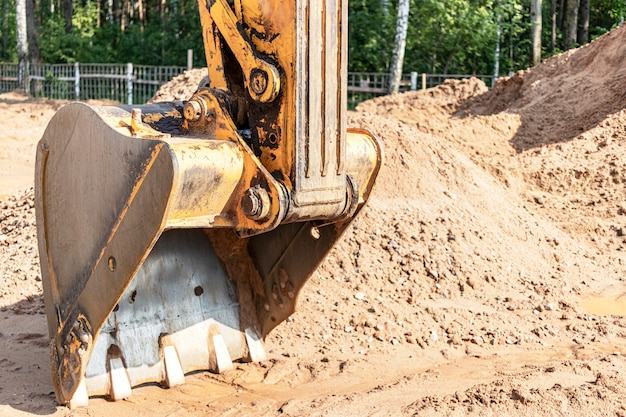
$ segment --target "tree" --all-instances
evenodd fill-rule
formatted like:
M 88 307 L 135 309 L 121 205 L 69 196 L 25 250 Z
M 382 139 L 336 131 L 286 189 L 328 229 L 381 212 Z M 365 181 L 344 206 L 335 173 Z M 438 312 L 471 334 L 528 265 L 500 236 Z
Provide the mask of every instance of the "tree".
M 396 34 L 394 43 L 394 47 L 390 69 L 390 81 L 389 92 L 398 92 L 400 82 L 402 73 L 406 44 L 407 30 L 410 7 L 410 0 L 399 0 L 398 5 L 398 11 L 396 29 Z
M 541 60 L 541 45 L 542 23 L 542 0 L 531 0 L 530 17 L 530 30 L 531 52 L 531 65 L 537 65 Z
M 65 23 L 65 32 L 69 34 L 71 32 L 73 25 L 72 19 L 73 15 L 73 1 L 71 0 L 63 0 L 64 11 Z
M 500 45 L 502 28 L 501 23 L 501 15 L 499 11 L 500 10 L 496 10 L 496 43 L 494 51 L 494 65 L 493 72 L 494 80 L 498 78 L 499 74 L 500 58 Z M 498 0 L 498 6 L 500 5 Z
M 579 21 L 577 35 L 577 40 L 578 44 L 584 44 L 589 42 L 589 30 L 590 8 L 590 0 L 580 0 Z
M 348 63 L 349 71 L 360 72 L 387 72 L 390 59 L 389 53 L 392 49 L 393 32 L 395 16 L 390 13 L 384 14 L 384 4 L 379 0 L 349 0 L 348 7 L 348 34 L 349 38 L 348 43 Z
M 348 0 L 349 71 L 386 73 L 396 70 L 401 60 L 403 72 L 415 71 L 442 74 L 505 74 L 528 67 L 539 54 L 531 41 L 531 30 L 539 32 L 539 13 L 531 13 L 531 7 L 543 3 L 546 24 L 542 26 L 543 57 L 557 53 L 600 36 L 618 25 L 626 15 L 626 0 L 553 0 L 549 2 L 538 0 Z M 197 50 L 198 65 L 202 64 L 202 34 L 195 0 L 18 0 L 26 5 L 26 41 L 19 44 L 28 46 L 29 62 L 37 62 L 37 43 L 43 63 L 96 62 L 127 62 L 156 65 L 185 65 L 187 48 Z M 16 19 L 16 0 L 0 0 L 0 60 L 18 62 Z M 399 5 L 410 3 L 406 32 L 404 59 L 391 62 L 396 34 Z M 534 36 L 536 46 L 540 36 Z M 577 23 L 572 24 L 572 15 Z M 531 20 L 538 23 L 531 26 Z
M 557 36 L 557 11 L 556 13 L 557 0 L 551 0 L 551 26 L 550 49 L 550 54 L 554 54 L 556 46 Z
M 26 9 L 27 31 L 28 55 L 28 61 L 31 65 L 34 63 L 38 63 L 40 59 L 39 49 L 37 37 L 37 31 L 35 17 L 35 5 L 33 0 L 26 0 Z
M 17 40 L 18 62 L 18 84 L 20 88 L 27 90 L 28 86 L 28 53 L 27 30 L 26 7 L 26 0 L 16 0 L 16 24 Z
M 385 16 L 389 14 L 390 0 L 381 0 L 381 4 L 383 12 L 383 13 Z
M 574 48 L 577 40 L 578 24 L 578 20 L 579 0 L 567 0 L 566 32 L 565 37 L 565 48 L 566 50 Z

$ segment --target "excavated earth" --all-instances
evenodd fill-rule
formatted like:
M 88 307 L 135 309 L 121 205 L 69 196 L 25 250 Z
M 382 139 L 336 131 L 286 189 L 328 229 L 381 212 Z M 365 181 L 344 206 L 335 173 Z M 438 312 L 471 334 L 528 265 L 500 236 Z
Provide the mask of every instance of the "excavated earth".
M 491 91 L 478 79 L 451 81 L 432 89 L 382 97 L 363 103 L 350 116 L 350 125 L 369 128 L 385 145 L 385 163 L 371 200 L 299 296 L 298 312 L 272 332 L 265 341 L 269 359 L 257 364 L 238 363 L 233 371 L 218 375 L 205 372 L 188 375 L 186 385 L 167 390 L 152 384 L 135 389 L 131 398 L 116 403 L 95 397 L 87 408 L 72 411 L 55 405 L 50 379 L 47 336 L 37 252 L 32 183 L 33 152 L 46 124 L 61 103 L 37 100 L 15 93 L 0 96 L 0 122 L 3 132 L 0 154 L 0 260 L 0 416 L 99 416 L 122 415 L 145 416 L 366 416 L 626 416 L 626 279 L 626 25 L 589 44 L 498 81 Z M 188 98 L 205 73 L 197 71 L 179 76 L 160 90 L 157 100 Z

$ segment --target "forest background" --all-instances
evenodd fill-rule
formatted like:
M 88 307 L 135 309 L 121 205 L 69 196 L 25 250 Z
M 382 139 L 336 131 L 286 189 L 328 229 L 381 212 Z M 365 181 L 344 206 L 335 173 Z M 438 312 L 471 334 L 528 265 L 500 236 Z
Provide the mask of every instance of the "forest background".
M 440 0 L 409 0 L 410 5 L 403 70 L 439 74 L 477 74 L 506 75 L 529 66 L 537 59 L 532 52 L 538 41 L 541 59 L 588 42 L 623 23 L 626 12 L 626 1 L 621 0 Z M 193 0 L 1 0 L 0 35 L 2 46 L 0 62 L 18 62 L 16 20 L 16 3 L 25 2 L 29 58 L 29 62 L 62 63 L 132 63 L 150 65 L 186 65 L 188 48 L 194 51 L 194 66 L 204 66 L 204 54 L 197 2 Z M 349 0 L 349 71 L 368 72 L 389 72 L 397 29 L 399 0 Z

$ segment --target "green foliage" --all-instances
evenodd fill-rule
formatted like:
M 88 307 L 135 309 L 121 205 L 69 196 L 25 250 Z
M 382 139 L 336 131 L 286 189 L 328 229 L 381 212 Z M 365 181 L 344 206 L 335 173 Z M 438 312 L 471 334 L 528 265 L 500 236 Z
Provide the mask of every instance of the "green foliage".
M 500 75 L 505 75 L 528 67 L 530 60 L 530 14 L 529 9 L 530 1 L 521 2 L 518 0 L 500 0 L 495 4 L 493 9 L 495 15 L 500 17 L 501 27 L 502 32 L 500 39 L 501 48 L 500 61 Z
M 187 49 L 194 49 L 195 65 L 204 65 L 204 50 L 197 2 L 193 0 L 142 0 L 148 15 L 140 23 L 137 8 L 122 27 L 119 14 L 108 11 L 107 0 L 74 0 L 73 29 L 66 34 L 62 9 L 57 8 L 64 3 L 53 0 L 42 0 L 37 2 L 40 6 L 36 16 L 38 23 L 37 31 L 42 61 L 50 63 L 89 62 L 115 63 L 126 62 L 153 65 L 186 65 Z M 404 71 L 436 73 L 489 74 L 493 73 L 498 27 L 500 30 L 500 75 L 527 67 L 529 60 L 529 0 L 412 0 L 405 57 Z M 398 0 L 348 0 L 349 14 L 349 71 L 387 72 L 394 44 Z M 622 0 L 595 0 L 591 2 L 590 38 L 598 37 L 622 22 L 626 12 L 626 2 Z M 11 0 L 0 0 L 7 17 L 0 26 L 0 38 L 6 41 L 0 61 L 16 61 L 15 2 Z M 550 30 L 550 1 L 544 0 L 543 27 L 544 58 L 549 54 Z M 563 50 L 562 35 L 559 31 L 555 51 Z M 113 2 L 121 7 L 124 0 Z
M 172 4 L 178 8 L 179 13 L 167 13 L 161 18 L 158 10 L 150 9 L 143 27 L 137 19 L 131 19 L 124 31 L 117 22 L 107 22 L 98 28 L 97 21 L 98 17 L 94 2 L 75 7 L 72 32 L 65 33 L 63 17 L 58 15 L 49 18 L 46 25 L 39 28 L 39 34 L 41 55 L 44 61 L 50 63 L 92 62 L 105 63 L 131 62 L 136 64 L 153 65 L 186 65 L 187 49 L 193 49 L 197 65 L 204 65 L 204 52 L 201 27 L 196 2 L 188 0 L 183 7 L 177 3 Z
M 590 23 L 589 28 L 590 38 L 594 39 L 621 24 L 626 16 L 626 2 L 622 0 L 593 0 L 591 4 Z
M 16 31 L 15 18 L 16 20 L 15 11 L 15 1 L 0 0 L 1 4 L 0 10 L 2 13 L 0 16 L 1 20 L 6 15 L 6 25 L 0 25 L 0 61 L 17 62 Z
M 40 54 L 45 61 L 51 63 L 67 63 L 76 62 L 76 53 L 81 46 L 80 38 L 74 32 L 67 34 L 65 33 L 63 20 L 59 17 L 53 17 L 47 21 L 47 25 L 39 29 L 39 40 Z
M 416 12 L 411 13 L 405 68 L 413 71 L 435 73 L 490 73 L 493 66 L 493 49 L 495 45 L 495 38 L 496 28 L 493 14 L 489 7 L 489 2 L 477 0 L 453 0 L 444 2 L 436 0 L 414 0 L 411 5 Z
M 349 51 L 348 55 L 349 61 L 349 71 L 362 72 L 383 72 L 387 71 L 391 57 L 395 32 L 396 9 L 391 7 L 386 13 L 380 0 L 349 0 L 349 43 Z

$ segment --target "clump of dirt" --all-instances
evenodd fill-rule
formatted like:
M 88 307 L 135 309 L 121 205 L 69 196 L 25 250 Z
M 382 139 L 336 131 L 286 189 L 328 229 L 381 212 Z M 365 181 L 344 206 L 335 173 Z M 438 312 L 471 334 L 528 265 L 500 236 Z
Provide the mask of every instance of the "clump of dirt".
M 199 85 L 203 84 L 208 75 L 207 68 L 201 69 L 194 69 L 187 71 L 173 78 L 173 79 L 161 86 L 152 99 L 147 102 L 151 103 L 163 101 L 179 101 L 188 100 L 196 91 Z

